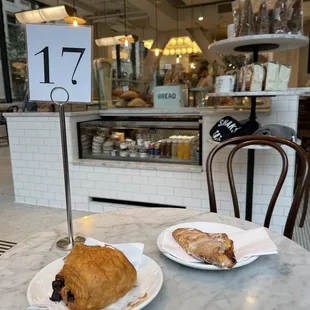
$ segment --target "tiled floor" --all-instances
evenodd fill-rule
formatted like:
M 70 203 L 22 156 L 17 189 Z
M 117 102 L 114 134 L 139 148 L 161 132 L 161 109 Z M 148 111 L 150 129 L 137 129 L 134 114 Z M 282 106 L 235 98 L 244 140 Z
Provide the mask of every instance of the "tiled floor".
M 0 147 L 0 240 L 12 242 L 19 242 L 28 237 L 51 226 L 59 224 L 66 221 L 66 215 L 65 210 L 50 208 L 17 204 L 14 203 L 14 198 L 12 176 L 8 147 Z M 296 225 L 294 236 L 295 241 L 310 251 L 310 207 L 304 228 L 301 229 Z M 73 211 L 73 218 L 81 217 L 89 214 L 90 213 L 79 211 Z

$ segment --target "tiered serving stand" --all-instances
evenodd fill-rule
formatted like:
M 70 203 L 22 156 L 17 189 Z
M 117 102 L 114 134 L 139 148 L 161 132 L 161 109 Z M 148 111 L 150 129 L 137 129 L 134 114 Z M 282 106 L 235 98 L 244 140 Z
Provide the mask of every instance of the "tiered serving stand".
M 253 53 L 253 61 L 258 63 L 258 56 L 260 52 L 274 52 L 290 50 L 300 48 L 309 44 L 309 38 L 302 35 L 280 34 L 266 34 L 262 35 L 255 35 L 231 38 L 215 42 L 208 47 L 211 52 L 224 54 L 241 53 Z M 242 97 L 246 96 L 251 98 L 251 105 L 250 120 L 256 120 L 256 97 L 264 97 L 292 95 L 310 95 L 310 88 L 298 88 L 296 89 L 290 89 L 286 91 L 272 91 L 250 92 L 213 93 L 207 95 L 210 97 Z M 255 154 L 255 148 L 248 149 L 247 177 L 246 200 L 246 211 L 245 220 L 252 221 L 253 194 L 254 176 Z

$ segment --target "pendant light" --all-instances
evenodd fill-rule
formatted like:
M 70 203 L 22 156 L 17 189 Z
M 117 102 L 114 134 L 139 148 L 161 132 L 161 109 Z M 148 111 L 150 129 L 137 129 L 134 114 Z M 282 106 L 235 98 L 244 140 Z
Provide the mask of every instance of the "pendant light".
M 86 23 L 86 20 L 82 18 L 77 16 L 76 13 L 76 11 L 75 0 L 73 0 L 74 13 L 70 16 L 65 17 L 63 20 L 68 23 L 70 24 L 74 24 L 72 25 L 76 27 L 79 25 L 82 25 Z
M 156 33 L 155 42 L 154 42 L 157 46 L 158 40 L 158 18 L 157 13 L 158 15 L 157 1 L 159 0 L 154 0 L 155 4 L 155 17 L 156 27 L 155 31 L 156 29 Z M 160 53 L 163 52 L 163 49 L 156 47 L 155 47 L 151 49 L 152 53 L 153 51 L 156 57 L 159 56 Z
M 122 37 L 118 40 L 122 43 L 125 44 L 126 47 L 128 47 L 129 43 L 134 43 L 134 38 L 133 40 L 132 36 L 128 36 L 127 31 L 127 5 L 126 0 L 123 1 L 124 7 L 124 20 L 125 32 L 124 37 Z
M 115 36 L 105 37 L 99 38 L 95 40 L 96 45 L 100 47 L 105 46 L 110 46 L 117 45 L 121 43 L 120 40 L 125 36 L 121 35 L 117 35 L 119 36 Z M 108 28 L 107 23 L 107 15 L 108 17 L 106 6 L 106 0 L 103 0 L 104 21 L 104 27 L 107 28 Z M 130 42 L 135 42 L 137 41 L 137 37 L 133 35 L 127 35 L 127 41 Z
M 58 6 L 48 7 L 40 9 L 31 10 L 23 11 L 15 13 L 15 16 L 18 21 L 22 24 L 35 23 L 41 23 L 54 21 L 59 20 L 61 20 L 75 13 L 73 8 L 66 5 L 56 5 Z

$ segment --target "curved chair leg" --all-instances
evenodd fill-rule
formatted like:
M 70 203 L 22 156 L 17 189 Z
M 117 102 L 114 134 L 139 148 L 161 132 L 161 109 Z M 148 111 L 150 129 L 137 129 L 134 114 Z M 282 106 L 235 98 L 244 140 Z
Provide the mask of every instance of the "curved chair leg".
M 308 184 L 305 191 L 304 202 L 303 210 L 301 219 L 299 225 L 300 229 L 301 228 L 305 225 L 304 224 L 306 217 L 308 209 L 309 195 L 309 193 L 310 189 L 309 184 Z

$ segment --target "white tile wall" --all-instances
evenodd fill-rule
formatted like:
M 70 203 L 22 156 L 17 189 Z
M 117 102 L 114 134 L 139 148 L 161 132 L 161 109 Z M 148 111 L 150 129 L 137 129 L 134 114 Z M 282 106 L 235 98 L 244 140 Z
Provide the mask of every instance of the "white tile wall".
M 180 172 L 117 168 L 97 167 L 73 164 L 78 158 L 76 122 L 96 119 L 95 115 L 83 116 L 67 117 L 67 132 L 73 209 L 103 212 L 126 208 L 129 206 L 98 203 L 90 201 L 90 197 L 97 197 L 183 206 L 200 210 L 208 210 L 208 195 L 205 172 Z M 63 173 L 58 117 L 34 117 L 8 117 L 8 125 L 16 202 L 63 208 L 65 207 Z M 256 154 L 254 196 L 253 221 L 262 225 L 268 203 L 277 180 L 281 165 L 280 158 L 274 151 L 258 150 Z M 296 129 L 298 109 L 298 96 L 293 96 L 272 98 L 272 111 L 270 115 L 258 114 L 258 121 L 263 125 L 270 123 L 278 123 L 291 126 Z M 233 209 L 225 165 L 228 149 L 219 154 L 214 163 L 214 175 L 218 212 L 233 216 Z M 293 180 L 293 169 L 290 169 L 287 178 L 275 209 L 271 228 L 276 231 L 282 232 L 292 198 Z M 235 179 L 242 216 L 244 217 L 246 183 L 247 152 L 241 149 L 235 158 Z M 225 116 L 225 114 L 215 114 L 211 116 L 205 116 L 203 122 L 203 159 L 205 163 L 208 152 L 213 148 L 213 144 L 208 143 L 209 131 L 216 121 Z M 248 113 L 236 114 L 238 120 L 248 118 Z M 294 164 L 294 155 L 293 151 L 288 151 L 290 163 Z

